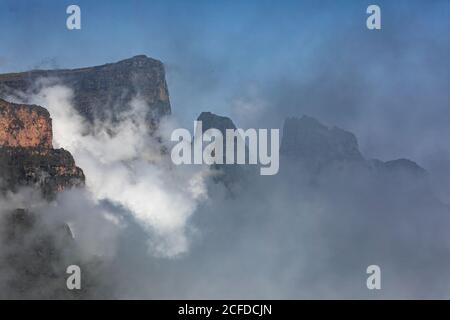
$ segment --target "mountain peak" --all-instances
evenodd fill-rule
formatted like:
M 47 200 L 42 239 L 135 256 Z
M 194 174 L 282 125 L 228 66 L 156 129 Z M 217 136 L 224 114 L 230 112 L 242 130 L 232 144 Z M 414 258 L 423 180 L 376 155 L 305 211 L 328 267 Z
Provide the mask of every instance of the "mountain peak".
M 214 128 L 220 130 L 225 136 L 226 129 L 236 129 L 235 125 L 231 119 L 225 116 L 220 116 L 210 112 L 202 112 L 197 119 L 197 121 L 202 121 L 203 132 L 209 129 Z
M 401 159 L 392 160 L 385 162 L 384 161 L 384 166 L 387 170 L 395 172 L 402 172 L 405 174 L 410 174 L 418 177 L 422 177 L 427 175 L 427 173 L 425 169 L 424 169 L 415 162 L 408 159 L 401 158 Z
M 286 119 L 283 128 L 283 134 L 280 151 L 284 155 L 312 161 L 318 164 L 322 164 L 337 161 L 362 161 L 363 159 L 358 147 L 357 139 L 352 133 L 336 127 L 330 128 L 324 125 L 314 118 L 308 116 L 304 116 L 299 119 L 294 117 Z
M 131 58 L 132 59 L 146 59 L 150 58 L 148 57 L 144 54 L 140 54 L 142 55 L 136 55 Z

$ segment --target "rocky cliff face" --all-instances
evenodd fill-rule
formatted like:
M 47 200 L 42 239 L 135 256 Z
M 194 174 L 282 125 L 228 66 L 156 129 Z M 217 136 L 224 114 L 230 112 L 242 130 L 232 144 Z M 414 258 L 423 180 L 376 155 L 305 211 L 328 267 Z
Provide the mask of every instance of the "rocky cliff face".
M 160 61 L 142 55 L 113 63 L 93 67 L 65 70 L 35 70 L 27 72 L 0 75 L 0 97 L 6 98 L 15 96 L 22 92 L 28 93 L 37 92 L 45 86 L 52 84 L 62 84 L 73 89 L 73 103 L 78 112 L 89 121 L 100 120 L 110 118 L 114 121 L 119 118 L 121 112 L 126 111 L 133 98 L 138 98 L 144 101 L 148 106 L 147 119 L 150 126 L 156 126 L 160 118 L 171 113 L 169 97 L 165 76 L 164 66 Z
M 203 128 L 203 132 L 211 128 L 214 128 L 219 130 L 225 137 L 226 129 L 236 129 L 236 127 L 232 120 L 228 117 L 220 116 L 210 112 L 202 112 L 197 119 L 197 121 L 202 121 Z
M 383 161 L 376 159 L 365 159 L 359 150 L 357 139 L 352 133 L 336 127 L 330 128 L 313 118 L 304 115 L 302 118 L 287 118 L 284 124 L 280 152 L 282 164 L 280 169 L 284 169 L 284 165 L 302 169 L 305 176 L 309 175 L 310 181 L 315 181 L 322 176 L 327 177 L 331 172 L 335 174 L 339 172 L 350 177 L 370 177 L 374 182 L 394 186 L 399 189 L 414 188 L 420 196 L 432 194 L 428 181 L 428 175 L 426 171 L 413 161 L 406 159 Z
M 197 121 L 202 121 L 202 127 L 203 133 L 209 129 L 213 128 L 217 129 L 222 133 L 224 141 L 223 142 L 223 164 L 215 164 L 211 166 L 211 169 L 216 170 L 221 174 L 215 178 L 215 182 L 222 182 L 233 194 L 239 192 L 239 188 L 241 187 L 238 182 L 246 182 L 246 180 L 254 178 L 257 174 L 257 170 L 256 165 L 237 165 L 237 147 L 238 139 L 242 141 L 245 145 L 245 142 L 241 136 L 234 138 L 234 151 L 235 159 L 234 157 L 235 164 L 226 164 L 226 130 L 231 129 L 235 130 L 237 128 L 233 121 L 229 117 L 222 116 L 209 112 L 202 112 L 197 119 Z M 246 163 L 248 163 L 249 155 L 249 150 L 247 146 L 245 146 L 245 155 Z
M 46 148 L 48 149 L 52 147 L 52 127 L 50 115 L 46 109 L 38 106 L 31 107 L 27 105 L 21 105 L 9 103 L 4 100 L 0 99 L 0 146 L 7 147 L 27 147 Z
M 319 165 L 323 165 L 337 161 L 362 162 L 363 158 L 359 150 L 356 137 L 351 133 L 336 127 L 329 128 L 322 124 L 314 118 L 304 116 L 301 118 L 290 118 L 286 119 L 283 129 L 283 136 L 280 149 L 280 153 L 284 155 L 296 158 Z
M 39 106 L 13 104 L 0 99 L 0 191 L 16 191 L 21 186 L 39 187 L 46 198 L 54 197 L 55 193 L 74 186 L 83 186 L 85 177 L 81 169 L 76 166 L 73 158 L 69 152 L 63 149 L 52 149 L 52 124 L 50 116 L 47 110 Z
M 65 288 L 65 269 L 77 256 L 74 242 L 69 227 L 63 222 L 45 224 L 40 215 L 23 208 L 9 209 L 0 208 L 0 272 L 5 276 L 0 279 L 0 299 L 70 298 L 84 297 L 85 292 L 74 294 Z M 17 192 L 22 187 L 32 187 L 40 191 L 44 199 L 52 200 L 58 192 L 68 188 L 83 186 L 85 177 L 81 169 L 76 166 L 73 158 L 67 150 L 52 148 L 52 121 L 47 110 L 37 105 L 13 104 L 0 99 L 0 195 L 10 192 Z
M 49 149 L 27 148 L 18 147 L 14 148 L 10 147 L 2 147 L 0 150 L 0 178 L 1 180 L 0 189 L 4 191 L 7 190 L 15 192 L 18 188 L 26 186 L 39 188 L 45 198 L 52 198 L 56 193 L 72 187 L 80 187 L 84 185 L 85 178 L 82 170 L 76 166 L 73 158 L 69 152 L 63 149 Z

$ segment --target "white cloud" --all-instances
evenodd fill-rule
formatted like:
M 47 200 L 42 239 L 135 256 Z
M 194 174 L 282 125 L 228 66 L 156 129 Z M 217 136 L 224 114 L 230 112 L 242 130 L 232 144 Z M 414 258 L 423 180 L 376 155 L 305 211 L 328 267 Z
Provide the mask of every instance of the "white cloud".
M 194 212 L 199 202 L 206 197 L 206 188 L 204 182 L 206 171 L 199 167 L 191 168 L 171 167 L 170 158 L 161 157 L 160 146 L 148 133 L 148 127 L 145 121 L 146 104 L 137 97 L 130 104 L 130 110 L 122 114 L 119 122 L 114 124 L 108 121 L 98 122 L 93 125 L 86 122 L 72 106 L 71 101 L 73 94 L 70 88 L 59 85 L 54 85 L 45 88 L 30 98 L 31 102 L 47 107 L 53 120 L 54 142 L 55 147 L 62 147 L 71 152 L 78 166 L 82 168 L 86 176 L 87 189 L 97 201 L 107 200 L 128 210 L 136 220 L 149 234 L 149 247 L 153 255 L 170 257 L 179 255 L 187 251 L 189 247 L 187 228 L 189 218 Z M 169 131 L 170 123 L 164 123 L 160 134 L 163 135 Z

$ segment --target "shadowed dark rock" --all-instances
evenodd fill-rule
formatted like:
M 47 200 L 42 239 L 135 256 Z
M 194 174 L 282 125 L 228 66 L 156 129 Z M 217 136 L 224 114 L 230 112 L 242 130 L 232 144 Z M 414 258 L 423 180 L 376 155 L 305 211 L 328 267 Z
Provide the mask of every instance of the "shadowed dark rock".
M 197 119 L 197 121 L 202 121 L 202 133 L 212 128 L 217 129 L 223 134 L 223 164 L 215 164 L 210 167 L 218 171 L 221 174 L 215 178 L 215 182 L 221 182 L 233 193 L 238 193 L 240 186 L 240 184 L 250 178 L 250 179 L 256 175 L 257 166 L 248 164 L 249 152 L 247 145 L 245 145 L 245 165 L 237 164 L 237 144 L 239 138 L 244 145 L 243 137 L 239 135 L 234 138 L 234 164 L 226 164 L 226 130 L 231 129 L 235 130 L 237 128 L 231 119 L 224 116 L 220 116 L 210 112 L 202 112 Z
M 351 133 L 336 127 L 328 128 L 315 119 L 304 115 L 302 118 L 290 118 L 286 119 L 283 129 L 283 136 L 280 149 L 280 153 L 283 155 L 301 159 L 309 162 L 313 162 L 318 165 L 324 165 L 336 161 L 344 161 L 359 162 L 364 160 L 358 148 L 358 144 L 355 136 Z
M 72 155 L 67 151 L 63 149 L 18 148 L 4 147 L 0 147 L 0 177 L 2 181 L 0 186 L 3 191 L 7 190 L 15 192 L 18 188 L 26 186 L 39 188 L 45 198 L 50 199 L 54 197 L 56 193 L 72 187 L 80 187 L 84 185 L 85 177 L 82 170 L 76 166 Z

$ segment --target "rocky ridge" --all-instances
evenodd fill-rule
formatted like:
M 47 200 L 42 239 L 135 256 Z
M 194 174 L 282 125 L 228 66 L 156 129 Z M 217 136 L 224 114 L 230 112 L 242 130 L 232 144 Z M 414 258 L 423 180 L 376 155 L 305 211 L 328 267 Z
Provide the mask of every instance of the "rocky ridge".
M 143 55 L 139 55 L 114 63 L 110 63 L 98 66 L 74 69 L 40 70 L 35 70 L 18 73 L 12 73 L 0 75 L 0 97 L 5 98 L 14 97 L 23 98 L 23 93 L 29 94 L 39 92 L 43 87 L 56 84 L 67 86 L 73 90 L 73 103 L 76 110 L 88 121 L 101 120 L 108 119 L 114 121 L 120 118 L 120 113 L 129 110 L 131 101 L 136 98 L 142 100 L 148 107 L 146 116 L 150 127 L 156 126 L 160 118 L 171 113 L 171 109 L 165 74 L 164 65 L 159 61 Z

